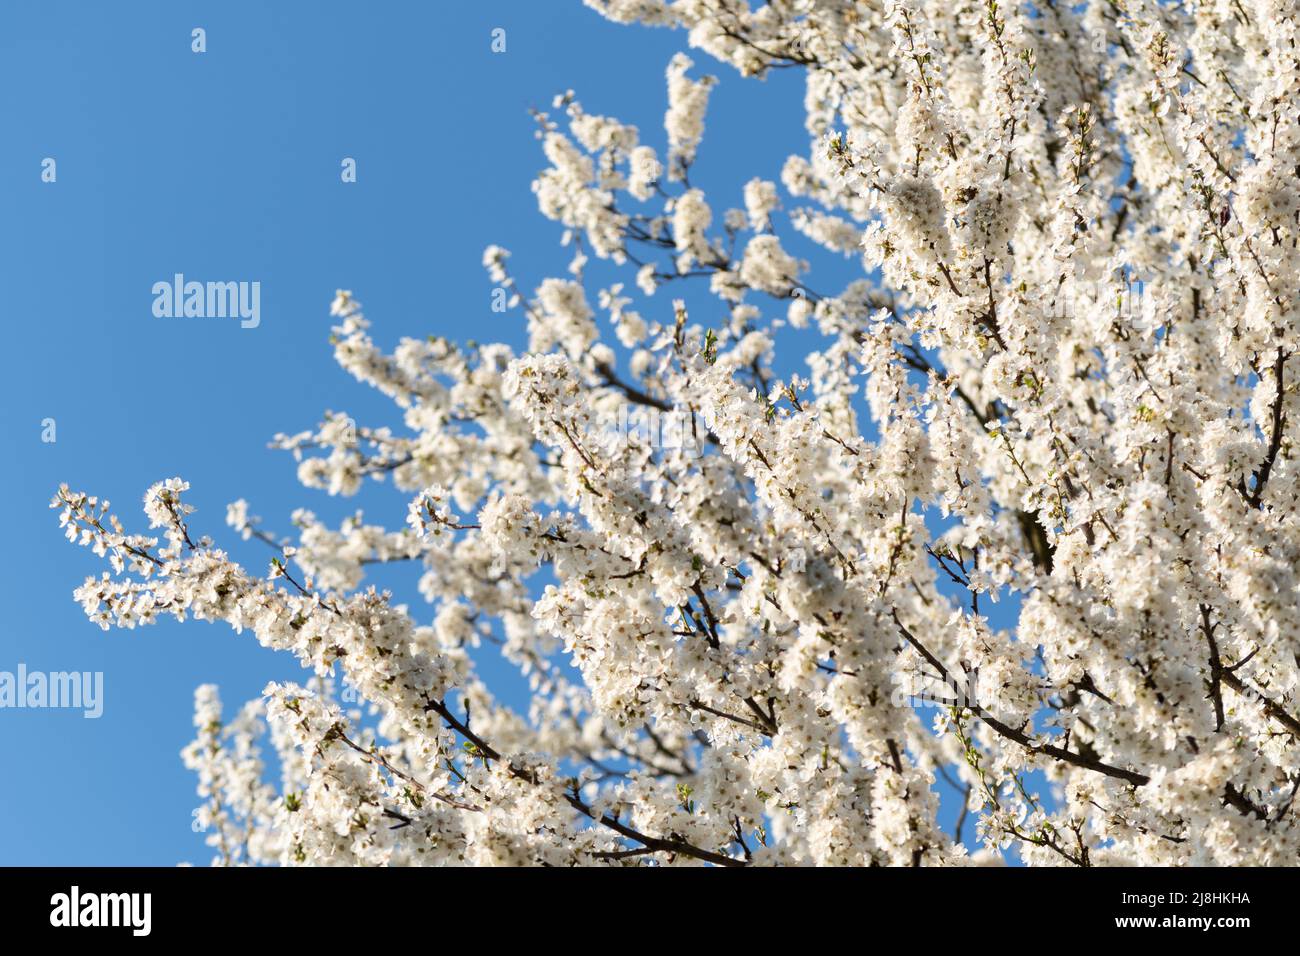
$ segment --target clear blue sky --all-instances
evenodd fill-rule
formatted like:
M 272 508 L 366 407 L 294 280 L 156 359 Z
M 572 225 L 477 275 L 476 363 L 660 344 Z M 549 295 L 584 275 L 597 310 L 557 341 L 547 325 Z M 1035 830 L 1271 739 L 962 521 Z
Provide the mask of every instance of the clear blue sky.
M 264 447 L 274 433 L 312 427 L 326 408 L 348 411 L 362 424 L 400 424 L 387 402 L 337 369 L 328 346 L 328 304 L 336 287 L 353 289 L 386 347 L 406 334 L 523 342 L 521 316 L 493 314 L 480 254 L 492 242 L 513 250 L 512 268 L 527 289 L 566 266 L 557 226 L 538 215 L 529 182 L 544 165 L 527 110 L 572 87 L 587 108 L 639 125 L 644 141 L 663 147 L 664 66 L 686 43 L 683 33 L 610 25 L 575 0 L 486 0 L 469 4 L 156 0 L 123 4 L 44 1 L 0 6 L 0 89 L 6 126 L 0 161 L 0 267 L 8 332 L 0 379 L 5 520 L 0 669 L 103 671 L 106 709 L 98 721 L 60 710 L 0 710 L 0 864 L 163 864 L 208 861 L 210 852 L 190 827 L 195 783 L 177 754 L 190 739 L 193 688 L 218 682 L 229 712 L 273 679 L 300 679 L 296 665 L 221 625 L 186 623 L 104 633 L 85 619 L 70 592 L 102 563 L 62 540 L 47 502 L 59 482 L 109 498 L 125 521 L 143 531 L 140 495 L 155 480 L 179 474 L 191 482 L 194 525 L 258 568 L 266 551 L 234 540 L 224 525 L 225 503 L 244 496 L 271 531 L 285 531 L 292 508 L 305 505 L 332 522 L 362 506 L 370 519 L 399 526 L 406 509 L 386 484 L 355 499 L 335 499 L 298 487 L 291 458 Z M 776 180 L 786 154 L 803 150 L 801 77 L 790 71 L 758 84 L 694 53 L 698 72 L 719 74 L 695 179 L 720 210 L 741 203 L 740 186 L 753 175 Z M 261 326 L 245 331 L 234 321 L 156 319 L 150 287 L 178 272 L 197 279 L 261 281 Z M 845 262 L 808 278 L 813 288 L 838 286 L 859 267 Z M 357 159 L 359 182 L 340 183 L 341 158 Z M 40 182 L 43 158 L 57 160 L 57 183 Z M 206 29 L 207 53 L 190 52 L 194 27 Z M 41 421 L 57 420 L 57 442 L 41 443 Z M 507 52 L 491 52 L 490 32 L 506 29 Z M 486 674 L 508 681 L 501 665 L 486 660 Z M 408 585 L 398 572 L 380 584 Z

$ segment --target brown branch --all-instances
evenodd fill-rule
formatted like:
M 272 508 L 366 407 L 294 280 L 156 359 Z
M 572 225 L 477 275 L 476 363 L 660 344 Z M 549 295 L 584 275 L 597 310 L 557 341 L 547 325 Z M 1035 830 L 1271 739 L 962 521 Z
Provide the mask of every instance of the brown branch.
M 1283 406 L 1285 397 L 1284 392 L 1284 368 L 1289 354 L 1279 349 L 1277 358 L 1273 366 L 1276 388 L 1276 392 L 1271 409 L 1271 435 L 1264 462 L 1254 474 L 1255 484 L 1246 499 L 1252 508 L 1259 508 L 1264 491 L 1281 448 L 1284 426 Z
M 608 814 L 596 815 L 595 811 L 580 798 L 576 791 L 564 794 L 565 801 L 583 815 L 620 835 L 639 843 L 650 852 L 665 852 L 690 857 L 721 866 L 746 866 L 744 861 L 695 846 L 679 838 L 661 838 L 641 833 L 623 824 Z M 439 714 L 449 726 L 473 745 L 485 760 L 502 760 L 502 755 L 457 718 L 443 701 L 428 700 L 426 708 Z M 535 774 L 510 764 L 508 768 L 510 774 L 516 778 L 535 786 L 541 783 Z
M 333 734 L 345 744 L 368 760 L 378 765 L 392 775 L 410 784 L 421 792 L 455 808 L 476 812 L 482 812 L 482 808 L 461 802 L 449 797 L 440 791 L 431 790 L 424 784 L 397 768 L 377 750 L 366 750 L 348 737 L 343 731 L 340 725 L 334 725 Z M 410 819 L 394 812 L 384 811 L 396 818 L 404 820 L 406 824 L 412 823 Z
M 1201 615 L 1201 628 L 1208 645 L 1210 673 L 1209 684 L 1209 695 L 1213 702 L 1216 722 L 1216 732 L 1222 730 L 1225 722 L 1225 714 L 1221 688 L 1223 677 L 1223 668 L 1218 645 L 1214 635 L 1218 625 L 1210 621 L 1211 607 L 1203 604 L 1198 607 Z
M 1073 765 L 1125 781 L 1136 786 L 1143 786 L 1150 781 L 1150 776 L 1107 764 L 1100 760 L 1047 744 L 1035 744 L 1028 735 L 998 720 L 972 702 L 970 708 L 979 719 L 998 734 L 1024 747 L 1033 753 L 1048 756 Z M 949 671 L 902 623 L 896 611 L 892 611 L 893 618 L 903 637 L 932 666 L 947 680 L 951 681 Z
M 1300 721 L 1277 703 L 1252 686 L 1247 684 L 1235 675 L 1233 668 L 1222 668 L 1221 681 L 1242 696 L 1252 698 L 1261 705 L 1266 714 L 1286 727 L 1293 737 L 1300 740 Z

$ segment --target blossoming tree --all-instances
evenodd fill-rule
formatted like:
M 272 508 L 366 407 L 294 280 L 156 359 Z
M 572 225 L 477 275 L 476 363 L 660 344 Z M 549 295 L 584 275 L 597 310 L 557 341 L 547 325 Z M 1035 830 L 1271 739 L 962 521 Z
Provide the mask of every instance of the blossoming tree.
M 743 210 L 716 211 L 690 180 L 712 84 L 684 54 L 668 65 L 667 155 L 641 143 L 636 128 L 587 112 L 568 94 L 538 120 L 548 167 L 533 184 L 542 214 L 562 224 L 574 255 L 570 275 L 519 288 L 499 247 L 485 253 L 489 275 L 528 319 L 529 348 L 407 340 L 385 353 L 349 292 L 334 300 L 336 360 L 398 406 L 403 429 L 355 426 L 342 414 L 276 443 L 296 456 L 303 485 L 346 496 L 374 478 L 403 492 L 406 524 L 326 526 L 302 510 L 293 543 L 275 538 L 237 501 L 227 523 L 275 548 L 269 575 L 244 569 L 191 526 L 179 478 L 155 484 L 144 498 L 151 534 L 132 533 L 98 499 L 62 488 L 54 502 L 68 534 L 112 565 L 76 593 L 102 627 L 143 625 L 162 615 L 223 621 L 297 657 L 315 675 L 302 686 L 273 685 L 226 723 L 214 687 L 199 688 L 189 765 L 198 772 L 210 842 L 224 863 L 847 864 L 947 865 L 986 861 L 1013 844 L 1028 864 L 1295 864 L 1300 846 L 1300 653 L 1297 419 L 1300 372 L 1300 57 L 1295 0 L 1003 4 L 993 0 L 586 0 L 611 20 L 686 28 L 691 44 L 749 78 L 786 68 L 805 71 L 809 154 L 790 157 L 776 182 L 745 183 Z M 776 229 L 790 226 L 832 253 L 862 256 L 861 276 L 838 291 L 818 288 Z M 526 714 L 497 704 L 466 650 L 489 638 L 531 681 Z M 364 585 L 368 564 L 418 561 L 423 614 Z M 774 374 L 775 339 L 788 326 L 817 336 L 805 377 Z M 943 775 L 978 826 L 975 854 L 936 823 Z M 678 442 L 607 425 L 629 409 L 678 421 Z M 589 288 L 584 275 L 591 256 L 627 268 L 630 287 Z M 939 708 L 916 707 L 919 692 L 952 683 L 964 689 Z M 708 285 L 707 315 L 672 297 L 688 284 Z M 263 773 L 262 738 L 278 753 L 279 787 Z M 993 627 L 987 612 L 1001 598 L 1015 626 Z

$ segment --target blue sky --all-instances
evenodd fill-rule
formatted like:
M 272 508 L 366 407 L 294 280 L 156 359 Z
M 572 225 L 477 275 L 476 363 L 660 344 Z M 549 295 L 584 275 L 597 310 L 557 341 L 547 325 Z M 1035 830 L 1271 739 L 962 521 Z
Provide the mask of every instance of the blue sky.
M 124 521 L 143 531 L 140 496 L 156 480 L 178 474 L 190 482 L 195 526 L 256 568 L 268 559 L 260 546 L 235 541 L 224 527 L 225 504 L 243 496 L 273 532 L 285 531 L 293 507 L 308 506 L 331 523 L 361 507 L 370 519 L 399 526 L 405 506 L 386 484 L 349 500 L 300 489 L 290 457 L 265 448 L 272 434 L 312 427 L 326 408 L 348 412 L 362 424 L 400 424 L 386 400 L 350 379 L 331 360 L 327 308 L 336 287 L 354 290 L 385 347 L 407 334 L 523 343 L 522 316 L 493 314 L 481 250 L 492 242 L 513 250 L 511 269 L 526 289 L 565 269 L 558 227 L 538 214 L 529 183 L 544 164 L 528 111 L 571 87 L 587 109 L 639 125 L 644 140 L 663 148 L 664 69 L 685 34 L 609 24 L 575 0 L 517 0 L 369 5 L 350 2 L 48 2 L 0 7 L 0 95 L 7 127 L 0 163 L 0 265 L 9 334 L 0 381 L 6 515 L 0 669 L 103 671 L 105 710 L 98 721 L 62 710 L 0 710 L 0 864 L 168 864 L 211 856 L 190 827 L 194 782 L 177 755 L 191 737 L 192 692 L 198 683 L 218 682 L 229 712 L 272 680 L 302 677 L 295 664 L 221 625 L 164 622 L 150 628 L 105 633 L 86 621 L 70 592 L 102 564 L 88 552 L 63 542 L 47 502 L 59 482 L 109 498 Z M 695 53 L 697 68 L 720 76 L 693 181 L 706 189 L 717 210 L 741 204 L 741 186 L 754 175 L 776 180 L 786 154 L 804 150 L 801 76 L 790 70 L 759 84 Z M 261 325 L 242 330 L 236 321 L 155 319 L 151 286 L 179 272 L 194 279 L 260 281 Z M 814 289 L 837 288 L 861 266 L 842 262 L 807 279 Z M 358 183 L 340 182 L 342 158 L 357 160 Z M 491 30 L 506 29 L 506 53 L 491 52 Z M 57 161 L 57 183 L 40 181 L 44 158 Z M 207 52 L 191 52 L 193 28 L 206 29 Z M 57 422 L 57 442 L 40 441 L 46 418 Z M 504 667 L 487 659 L 486 676 L 504 678 Z M 379 584 L 409 585 L 397 572 Z

